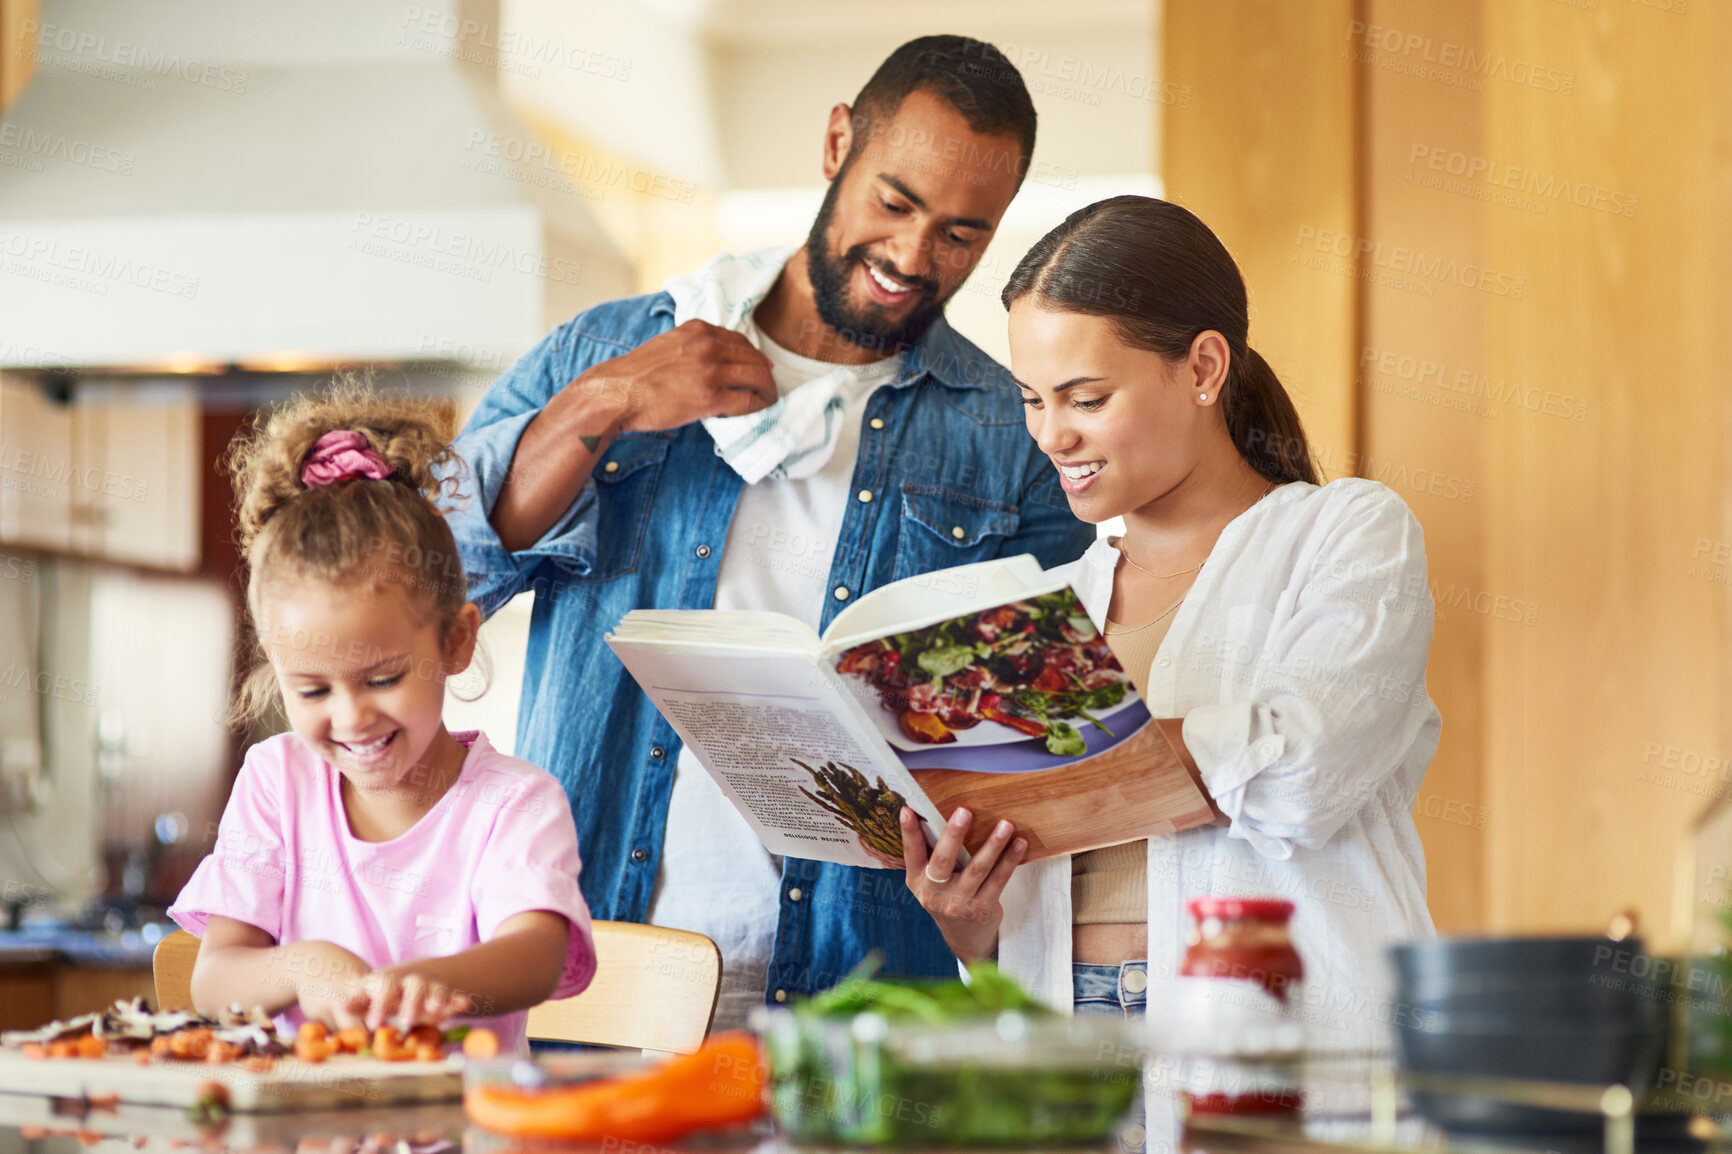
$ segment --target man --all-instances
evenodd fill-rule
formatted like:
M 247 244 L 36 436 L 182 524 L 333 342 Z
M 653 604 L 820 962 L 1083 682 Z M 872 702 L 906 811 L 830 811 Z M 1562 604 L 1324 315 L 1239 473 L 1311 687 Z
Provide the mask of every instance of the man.
M 725 965 L 717 1028 L 737 1024 L 751 1005 L 829 987 L 872 949 L 883 950 L 887 974 L 954 976 L 955 958 L 898 873 L 771 857 L 604 644 L 602 635 L 633 607 L 775 609 L 822 628 L 848 602 L 889 580 L 1024 551 L 1050 566 L 1079 556 L 1093 532 L 1071 517 L 1054 473 L 1024 429 L 1018 393 L 1005 370 L 947 325 L 942 308 L 977 264 L 1028 167 L 1036 114 L 1019 74 L 992 46 L 957 36 L 918 38 L 893 52 L 849 106 L 832 108 L 822 147 L 828 193 L 803 248 L 720 257 L 657 294 L 595 306 L 554 332 L 492 386 L 456 445 L 473 470 L 477 497 L 452 518 L 475 600 L 489 613 L 521 589 L 536 591 L 516 752 L 560 777 L 570 796 L 583 850 L 582 888 L 596 917 L 694 928 L 718 940 Z

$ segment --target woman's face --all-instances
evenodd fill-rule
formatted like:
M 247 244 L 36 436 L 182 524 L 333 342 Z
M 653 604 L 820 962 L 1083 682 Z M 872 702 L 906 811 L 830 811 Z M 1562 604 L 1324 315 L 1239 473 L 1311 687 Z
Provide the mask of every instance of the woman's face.
M 1072 511 L 1079 519 L 1096 524 L 1159 500 L 1192 472 L 1219 417 L 1208 382 L 1211 367 L 1199 364 L 1196 344 L 1189 360 L 1175 363 L 1123 342 L 1107 318 L 1041 308 L 1025 295 L 1010 306 L 1009 339 L 1013 375 L 1022 388 L 1028 430 L 1057 468 Z

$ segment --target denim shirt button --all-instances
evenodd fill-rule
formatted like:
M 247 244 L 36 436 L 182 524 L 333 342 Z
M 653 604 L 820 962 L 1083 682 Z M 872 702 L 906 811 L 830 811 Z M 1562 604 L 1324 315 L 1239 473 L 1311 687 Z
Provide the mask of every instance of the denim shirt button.
M 650 757 L 654 760 L 660 761 L 666 757 L 666 751 L 664 747 L 658 745 L 652 747 L 650 751 Z
M 885 427 L 885 422 L 880 418 L 873 418 L 869 423 L 871 428 L 874 430 L 883 430 Z
M 952 537 L 957 540 L 961 540 L 965 538 L 967 534 L 963 527 L 959 526 L 955 526 L 951 531 Z
M 788 892 L 788 899 L 792 902 L 799 902 L 803 895 L 803 891 L 798 887 L 791 887 Z
M 861 489 L 858 494 L 858 500 L 862 503 L 869 503 L 873 498 L 873 494 L 871 490 L 867 489 Z
M 631 857 L 634 862 L 642 863 L 648 859 L 648 851 L 642 848 L 632 850 Z
M 700 559 L 707 559 L 711 554 L 711 548 L 707 545 L 701 544 L 695 548 L 695 555 Z
M 778 989 L 774 991 L 773 997 L 777 1003 L 785 1003 L 788 999 L 788 995 L 786 989 Z
M 617 460 L 609 460 L 604 467 L 605 472 L 611 474 L 618 472 L 620 465 Z
M 837 601 L 846 601 L 850 596 L 850 590 L 844 586 L 838 586 L 834 591 L 834 596 Z

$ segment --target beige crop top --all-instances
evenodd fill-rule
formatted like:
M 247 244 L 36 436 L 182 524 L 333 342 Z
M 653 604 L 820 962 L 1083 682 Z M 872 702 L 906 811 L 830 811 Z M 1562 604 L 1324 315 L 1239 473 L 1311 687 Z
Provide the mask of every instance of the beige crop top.
M 1146 923 L 1148 912 L 1146 839 L 1073 855 L 1072 862 L 1073 923 L 1077 925 L 1133 923 Z M 1177 611 L 1176 607 L 1150 623 L 1126 628 L 1108 619 L 1104 632 L 1108 643 L 1139 693 L 1145 697 L 1149 669 Z

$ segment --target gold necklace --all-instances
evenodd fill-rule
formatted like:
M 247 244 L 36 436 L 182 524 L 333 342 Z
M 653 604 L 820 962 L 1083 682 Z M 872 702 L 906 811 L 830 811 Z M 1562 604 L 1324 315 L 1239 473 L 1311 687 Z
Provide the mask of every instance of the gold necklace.
M 1188 569 L 1169 574 L 1158 574 L 1136 563 L 1123 548 L 1122 543 L 1119 550 L 1121 556 L 1127 564 L 1157 579 L 1169 579 L 1186 575 L 1198 571 L 1206 561 Z
M 1185 598 L 1182 594 L 1174 603 L 1153 618 L 1137 626 L 1103 630 L 1104 634 L 1109 637 L 1120 636 L 1141 631 L 1152 626 L 1174 612 L 1182 603 Z M 1108 620 L 1104 623 L 1109 627 L 1118 623 Z

